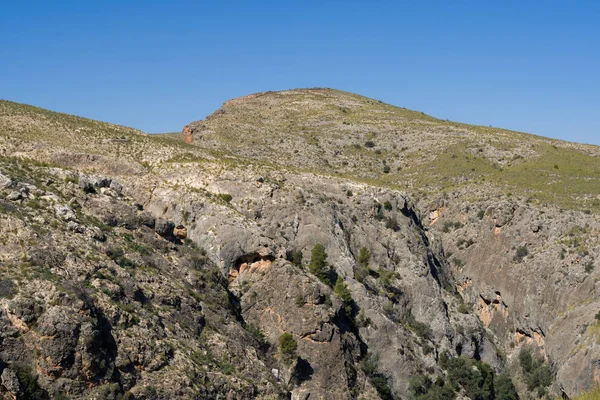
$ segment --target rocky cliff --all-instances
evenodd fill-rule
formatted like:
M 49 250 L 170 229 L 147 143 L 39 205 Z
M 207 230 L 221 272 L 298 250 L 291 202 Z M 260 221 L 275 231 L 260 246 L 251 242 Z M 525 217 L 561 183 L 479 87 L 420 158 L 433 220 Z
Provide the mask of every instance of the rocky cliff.
M 0 216 L 1 262 L 0 299 L 0 390 L 6 398 L 233 398 L 352 399 L 445 398 L 502 399 L 574 395 L 600 383 L 595 259 L 598 252 L 598 148 L 507 131 L 448 122 L 351 94 L 323 88 L 258 94 L 231 101 L 205 120 L 188 124 L 181 135 L 153 136 L 130 129 L 7 102 L 0 103 Z

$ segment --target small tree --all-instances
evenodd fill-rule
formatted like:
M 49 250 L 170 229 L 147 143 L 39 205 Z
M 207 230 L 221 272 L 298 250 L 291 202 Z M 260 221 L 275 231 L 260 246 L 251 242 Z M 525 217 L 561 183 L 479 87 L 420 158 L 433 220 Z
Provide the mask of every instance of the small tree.
M 366 247 L 361 247 L 359 251 L 358 259 L 357 260 L 359 265 L 366 267 L 369 263 L 371 255 L 369 251 Z
M 351 293 L 346 284 L 341 276 L 338 276 L 336 282 L 334 289 L 334 293 L 344 304 L 344 308 L 347 316 L 351 319 L 352 311 L 352 303 L 353 301 Z
M 328 273 L 327 254 L 325 248 L 322 244 L 318 243 L 313 248 L 311 254 L 311 261 L 309 266 L 309 270 L 312 274 L 316 276 L 322 281 L 329 284 L 328 279 Z
M 286 364 L 291 364 L 297 357 L 297 342 L 291 334 L 285 331 L 279 338 L 279 344 L 282 360 Z

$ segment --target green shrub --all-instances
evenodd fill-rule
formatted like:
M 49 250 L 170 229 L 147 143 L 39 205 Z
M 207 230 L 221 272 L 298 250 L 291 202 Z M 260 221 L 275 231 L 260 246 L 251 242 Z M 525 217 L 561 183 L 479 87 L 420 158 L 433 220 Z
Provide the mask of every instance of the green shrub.
M 586 273 L 590 273 L 592 272 L 594 268 L 594 264 L 593 261 L 589 261 L 584 265 L 584 269 Z
M 295 303 L 298 308 L 300 308 L 304 306 L 306 304 L 303 295 L 300 293 L 299 292 L 295 299 Z
M 385 225 L 387 229 L 390 229 L 394 231 L 398 231 L 400 228 L 397 219 L 393 216 L 385 218 L 387 219 Z
M 523 258 L 527 256 L 529 253 L 529 251 L 527 247 L 525 246 L 519 246 L 516 251 L 516 253 L 514 257 L 514 261 L 521 262 Z
M 368 148 L 372 148 L 375 147 L 375 143 L 373 141 L 369 140 L 365 142 L 364 146 Z
M 47 395 L 43 389 L 39 385 L 36 378 L 33 374 L 30 368 L 25 366 L 18 366 L 15 371 L 20 384 L 21 384 L 24 394 L 24 398 L 32 400 L 41 400 L 47 398 Z
M 359 253 L 357 261 L 359 265 L 363 266 L 367 266 L 369 263 L 371 255 L 369 251 L 366 247 L 361 247 L 359 251 Z
M 468 309 L 466 305 L 463 303 L 461 303 L 458 307 L 458 312 L 463 314 L 467 314 L 468 313 Z
M 519 354 L 519 362 L 523 372 L 525 382 L 529 391 L 537 391 L 538 395 L 545 394 L 546 388 L 552 384 L 553 378 L 553 374 L 552 370 L 545 362 L 544 357 L 533 357 L 530 349 L 523 348 Z
M 522 369 L 525 373 L 530 373 L 533 367 L 533 358 L 530 351 L 527 349 L 522 349 L 519 354 L 519 362 Z
M 430 326 L 424 323 L 417 321 L 411 313 L 408 313 L 405 317 L 405 323 L 408 328 L 418 336 L 422 338 L 427 340 L 431 338 L 433 334 L 432 330 L 431 330 Z
M 392 393 L 387 381 L 387 378 L 381 374 L 377 373 L 378 363 L 378 357 L 371 353 L 367 353 L 361 361 L 360 365 L 363 371 L 377 391 L 381 399 L 388 400 L 393 399 Z
M 68 176 L 64 178 L 65 183 L 71 183 L 78 184 L 79 182 L 79 177 L 77 176 Z
M 352 305 L 353 301 L 351 293 L 346 284 L 341 276 L 338 276 L 336 282 L 334 289 L 334 294 L 343 302 L 346 314 L 350 320 L 352 317 Z
M 311 252 L 311 261 L 309 265 L 309 271 L 318 278 L 325 283 L 330 285 L 329 278 L 329 268 L 327 262 L 327 254 L 325 248 L 322 244 L 318 243 L 313 248 Z
M 249 333 L 252 338 L 258 342 L 260 348 L 264 350 L 268 348 L 269 347 L 269 343 L 266 336 L 262 330 L 257 326 L 253 324 L 246 324 L 244 327 L 247 332 Z
M 302 267 L 303 256 L 301 251 L 292 250 L 288 250 L 286 253 L 286 259 L 291 262 L 298 267 Z
M 228 203 L 231 202 L 232 198 L 232 195 L 227 193 L 221 193 L 217 196 L 219 196 L 219 198 Z
M 297 358 L 297 342 L 291 334 L 285 331 L 279 338 L 279 344 L 280 350 L 284 363 L 289 364 L 294 361 L 295 358 Z

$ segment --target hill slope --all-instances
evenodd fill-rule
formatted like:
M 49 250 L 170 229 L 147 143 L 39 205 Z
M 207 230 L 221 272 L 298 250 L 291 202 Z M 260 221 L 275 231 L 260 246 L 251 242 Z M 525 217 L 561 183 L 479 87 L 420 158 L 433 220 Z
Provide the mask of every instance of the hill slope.
M 189 124 L 182 135 L 161 136 L 9 102 L 0 102 L 0 237 L 1 241 L 0 320 L 3 326 L 0 356 L 3 395 L 65 398 L 286 398 L 452 398 L 457 394 L 471 398 L 504 399 L 544 397 L 545 393 L 573 395 L 592 388 L 599 373 L 597 263 L 600 252 L 597 194 L 598 148 L 497 129 L 453 123 L 351 94 L 327 89 L 306 89 L 252 95 L 230 101 L 206 120 Z
M 238 155 L 317 172 L 363 179 L 371 183 L 426 192 L 448 191 L 460 186 L 491 184 L 500 190 L 543 202 L 554 202 L 566 207 L 592 208 L 600 212 L 600 202 L 595 202 L 600 173 L 600 147 L 570 143 L 502 129 L 469 125 L 436 119 L 422 113 L 396 107 L 358 95 L 329 89 L 302 89 L 279 92 L 260 93 L 229 101 L 205 120 L 192 123 L 187 128 L 200 146 L 229 151 Z

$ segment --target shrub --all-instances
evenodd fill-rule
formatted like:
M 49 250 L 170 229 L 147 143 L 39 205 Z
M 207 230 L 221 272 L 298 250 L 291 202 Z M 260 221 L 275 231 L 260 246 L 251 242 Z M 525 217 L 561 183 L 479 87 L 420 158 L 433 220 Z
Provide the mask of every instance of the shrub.
M 586 273 L 591 273 L 593 271 L 594 267 L 593 261 L 589 261 L 585 264 L 584 268 Z
M 295 299 L 295 303 L 298 308 L 300 308 L 304 306 L 305 305 L 305 301 L 303 296 L 300 292 L 296 297 Z
M 396 218 L 392 216 L 393 217 L 388 217 L 387 216 L 385 225 L 387 229 L 390 229 L 394 231 L 398 231 L 400 228 L 398 222 Z
M 47 395 L 43 389 L 39 385 L 36 378 L 32 373 L 31 369 L 27 367 L 23 366 L 16 367 L 16 374 L 20 384 L 21 384 L 24 394 L 24 398 L 34 400 L 40 399 L 45 399 Z
M 322 281 L 327 284 L 331 284 L 328 280 L 328 276 L 329 270 L 327 262 L 327 255 L 324 245 L 317 243 L 313 248 L 311 252 L 311 261 L 309 265 L 309 270 L 312 274 L 316 276 Z
M 368 148 L 372 148 L 375 147 L 375 143 L 373 141 L 369 140 L 365 142 L 364 146 Z
M 371 353 L 367 353 L 364 358 L 360 361 L 361 368 L 370 381 L 377 391 L 381 399 L 387 400 L 389 399 L 393 399 L 393 397 L 385 376 L 377 373 L 378 360 L 377 356 Z
M 482 220 L 484 218 L 485 214 L 485 210 L 479 210 L 477 214 L 478 219 Z
M 383 205 L 384 209 L 388 211 L 391 211 L 393 207 L 392 208 L 392 204 L 388 201 L 385 201 Z
M 352 318 L 352 305 L 353 301 L 351 293 L 346 284 L 341 276 L 338 276 L 336 282 L 334 289 L 334 294 L 343 302 L 346 314 L 348 318 Z
M 303 256 L 301 251 L 289 250 L 286 253 L 286 259 L 291 262 L 298 267 L 302 267 Z
M 463 303 L 461 303 L 458 307 L 458 312 L 463 314 L 467 314 L 468 313 L 468 309 L 466 305 Z
M 521 262 L 523 258 L 527 256 L 529 253 L 529 251 L 527 247 L 525 246 L 519 246 L 516 251 L 515 258 L 514 256 L 514 261 Z
M 390 166 L 386 164 L 385 166 L 384 164 L 383 171 L 386 174 L 388 174 L 391 170 Z
M 246 324 L 244 327 L 247 332 L 249 333 L 252 338 L 258 342 L 260 348 L 264 350 L 269 348 L 269 343 L 264 333 L 258 326 L 251 324 Z
M 288 364 L 294 361 L 297 356 L 296 352 L 297 350 L 297 342 L 291 334 L 285 331 L 279 338 L 279 346 L 283 361 Z
M 410 330 L 414 332 L 418 336 L 427 340 L 431 338 L 433 334 L 431 328 L 426 324 L 418 321 L 414 319 L 414 316 L 410 313 L 408 313 L 405 318 L 405 323 Z
M 219 196 L 219 198 L 228 203 L 231 202 L 232 198 L 232 195 L 227 193 L 221 193 L 217 196 Z
M 359 265 L 363 266 L 367 266 L 369 263 L 371 255 L 369 251 L 366 247 L 361 247 L 359 251 L 358 259 L 357 260 Z
M 544 395 L 547 387 L 551 385 L 553 380 L 553 373 L 551 369 L 544 361 L 544 357 L 533 357 L 529 349 L 522 349 L 519 355 L 519 362 L 524 374 L 524 381 L 526 384 L 529 391 L 537 391 L 538 395 Z

